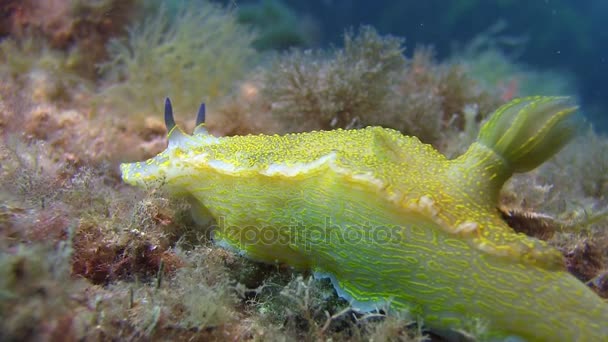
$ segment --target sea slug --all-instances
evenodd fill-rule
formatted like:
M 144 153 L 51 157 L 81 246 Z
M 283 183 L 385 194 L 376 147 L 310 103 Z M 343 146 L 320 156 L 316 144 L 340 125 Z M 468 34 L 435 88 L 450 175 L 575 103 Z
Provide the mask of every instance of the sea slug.
M 565 97 L 530 97 L 514 100 L 499 108 L 482 127 L 478 138 L 462 156 L 451 160 L 417 139 L 387 128 L 369 127 L 364 129 L 323 131 L 296 134 L 213 137 L 204 127 L 204 104 L 199 111 L 196 129 L 191 137 L 175 126 L 170 100 L 165 103 L 165 120 L 168 130 L 169 148 L 147 161 L 121 165 L 122 177 L 129 184 L 145 187 L 160 184 L 173 193 L 191 198 L 195 215 L 211 214 L 217 221 L 216 241 L 258 261 L 273 263 L 277 262 L 311 270 L 318 276 L 329 277 L 340 295 L 350 301 L 355 308 L 367 310 L 389 303 L 392 308 L 408 310 L 432 330 L 446 334 L 464 327 L 468 320 L 481 319 L 486 322 L 491 338 L 536 341 L 599 341 L 608 339 L 608 304 L 565 270 L 561 254 L 545 242 L 514 232 L 502 219 L 496 208 L 500 189 L 513 173 L 530 171 L 554 154 L 576 134 L 575 107 Z

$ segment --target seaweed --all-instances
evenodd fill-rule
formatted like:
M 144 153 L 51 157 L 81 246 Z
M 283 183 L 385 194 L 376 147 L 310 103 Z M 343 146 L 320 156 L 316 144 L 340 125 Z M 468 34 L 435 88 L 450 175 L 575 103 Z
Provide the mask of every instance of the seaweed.
M 417 136 L 421 141 L 432 144 L 441 150 L 453 155 L 465 146 L 452 137 L 465 129 L 470 141 L 476 134 L 475 125 L 492 112 L 502 101 L 490 90 L 481 86 L 474 78 L 469 75 L 463 65 L 451 62 L 437 63 L 434 59 L 434 51 L 428 47 L 420 47 L 415 50 L 402 77 L 397 84 L 397 94 L 392 99 L 390 115 L 379 116 L 376 124 L 395 128 L 409 135 Z M 458 148 L 449 145 L 458 144 Z
M 443 150 L 450 150 L 452 155 L 466 145 L 450 146 L 458 139 L 452 139 L 468 127 L 467 135 L 474 137 L 477 124 L 498 105 L 502 102 L 497 94 L 480 86 L 461 64 L 451 62 L 439 64 L 434 60 L 431 48 L 416 48 L 411 59 L 404 57 L 403 39 L 390 36 L 381 36 L 372 27 L 362 27 L 356 34 L 351 31 L 345 32 L 344 47 L 330 52 L 294 49 L 277 57 L 270 66 L 259 71 L 246 83 L 253 90 L 249 96 L 240 95 L 237 99 L 221 106 L 217 111 L 228 118 L 218 119 L 232 128 L 223 130 L 211 117 L 210 126 L 226 134 L 261 132 L 292 132 L 341 128 L 358 128 L 370 125 L 377 125 L 397 129 L 406 134 L 418 136 L 422 141 L 433 144 Z M 262 119 L 266 127 L 251 123 L 246 118 L 252 116 Z M 465 115 L 467 111 L 475 113 L 466 120 Z M 272 120 L 266 120 L 270 113 Z
M 85 312 L 78 315 L 77 308 L 81 305 L 77 302 L 81 299 L 80 291 L 85 286 L 84 282 L 72 279 L 70 275 L 69 258 L 72 252 L 69 239 L 55 248 L 37 244 L 30 245 L 18 244 L 9 249 L 3 241 L 0 247 L 0 340 L 47 340 L 73 338 L 81 337 L 78 327 L 86 323 L 88 316 Z
M 129 27 L 127 39 L 112 39 L 107 46 L 109 57 L 100 67 L 107 85 L 99 97 L 101 102 L 115 105 L 118 109 L 131 115 L 150 116 L 160 111 L 159 102 L 154 100 L 170 95 L 175 98 L 177 112 L 187 112 L 198 105 L 202 99 L 212 103 L 229 91 L 234 82 L 243 76 L 248 67 L 256 58 L 255 50 L 250 46 L 255 36 L 246 28 L 238 24 L 233 14 L 220 6 L 207 1 L 200 1 L 181 6 L 172 17 L 163 6 L 140 22 Z
M 172 95 L 179 110 L 191 111 L 203 100 L 210 102 L 209 130 L 217 134 L 267 133 L 375 125 L 392 127 L 436 145 L 443 151 L 457 151 L 470 143 L 487 112 L 510 95 L 539 91 L 555 93 L 574 92 L 568 78 L 542 75 L 513 61 L 504 51 L 473 47 L 448 62 L 438 62 L 429 48 L 416 48 L 411 56 L 403 56 L 403 39 L 381 35 L 369 28 L 347 32 L 343 48 L 313 51 L 291 50 L 251 74 L 246 73 L 259 56 L 251 47 L 257 37 L 235 21 L 234 13 L 207 2 L 193 2 L 192 7 L 158 10 L 158 3 L 108 0 L 71 2 L 73 7 L 58 6 L 46 18 L 37 11 L 0 23 L 0 31 L 10 35 L 0 43 L 0 131 L 0 340 L 44 339 L 244 339 L 421 340 L 429 338 L 414 319 L 400 312 L 357 313 L 338 297 L 328 283 L 279 265 L 261 265 L 211 244 L 206 228 L 192 223 L 186 202 L 169 202 L 163 193 L 134 191 L 119 184 L 116 162 L 153 156 L 166 146 L 165 127 L 157 117 L 159 98 Z M 517 177 L 502 191 L 503 209 L 512 213 L 521 232 L 548 240 L 564 253 L 569 270 L 604 297 L 608 296 L 606 214 L 607 179 L 606 138 L 591 131 L 535 172 Z M 149 5 L 150 17 L 131 26 L 127 37 L 122 37 L 124 25 Z M 468 336 L 484 337 L 482 321 L 467 325 Z M 7 1 L 5 9 L 23 8 L 33 2 Z M 107 21 L 107 5 L 123 14 Z M 109 56 L 99 71 L 95 64 Z M 49 25 L 60 18 L 60 25 Z
M 530 235 L 546 239 L 549 243 L 560 249 L 565 257 L 568 270 L 595 290 L 604 297 L 608 294 L 601 282 L 608 260 L 608 255 L 604 246 L 608 243 L 608 211 L 606 207 L 608 200 L 608 193 L 606 173 L 608 162 L 608 158 L 604 152 L 608 143 L 608 139 L 589 128 L 572 143 L 545 164 L 530 173 L 514 176 L 501 191 L 501 208 L 510 213 L 508 221 L 515 228 Z M 573 175 L 578 175 L 576 181 L 572 181 Z M 597 284 L 592 279 L 598 279 Z
M 323 58 L 322 52 L 304 51 L 294 50 L 280 58 L 265 72 L 262 91 L 271 104 L 272 111 L 279 120 L 293 122 L 293 126 L 285 128 L 288 131 L 306 131 L 314 129 L 328 129 L 340 127 L 359 127 L 361 122 L 366 123 L 363 117 L 372 117 L 383 112 L 385 99 L 391 92 L 391 86 L 395 83 L 397 74 L 405 64 L 401 39 L 394 37 L 381 37 L 372 27 L 362 27 L 356 36 L 351 32 L 347 32 L 344 39 L 344 48 L 336 51 L 331 58 Z
M 77 94 L 84 91 L 90 91 L 93 86 L 91 81 L 79 75 L 77 68 L 78 61 L 82 58 L 78 50 L 64 51 L 50 48 L 47 42 L 40 38 L 30 36 L 18 41 L 12 38 L 6 38 L 0 42 L 0 73 L 8 80 L 14 81 L 22 87 L 32 87 L 32 100 L 39 101 L 64 102 L 69 100 Z
M 32 39 L 42 42 L 56 53 L 61 53 L 69 56 L 65 60 L 69 61 L 69 69 L 80 77 L 90 81 L 94 80 L 97 75 L 95 65 L 106 57 L 105 43 L 112 37 L 121 36 L 124 32 L 126 23 L 137 15 L 139 7 L 138 0 L 103 0 L 99 1 L 81 0 L 64 0 L 42 1 L 27 0 L 23 1 L 6 1 L 0 4 L 0 11 L 3 11 L 3 19 L 0 25 L 0 35 L 5 35 L 12 39 L 20 41 Z M 26 57 L 26 61 L 31 60 L 32 55 Z

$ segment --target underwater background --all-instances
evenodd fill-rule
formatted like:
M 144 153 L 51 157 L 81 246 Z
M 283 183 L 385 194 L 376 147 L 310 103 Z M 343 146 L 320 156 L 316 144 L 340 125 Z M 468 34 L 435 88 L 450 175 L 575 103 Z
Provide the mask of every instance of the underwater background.
M 567 95 L 580 106 L 582 127 L 578 138 L 537 169 L 513 177 L 501 191 L 499 209 L 513 230 L 547 242 L 563 254 L 565 269 L 598 294 L 598 302 L 608 299 L 608 85 L 608 31 L 604 29 L 608 1 L 535 0 L 386 1 L 294 0 L 223 1 L 115 0 L 0 0 L 0 340 L 226 340 L 348 340 L 443 341 L 442 337 L 425 330 L 423 322 L 399 312 L 356 313 L 335 292 L 330 283 L 288 266 L 259 264 L 212 243 L 212 222 L 193 221 L 188 200 L 173 198 L 159 189 L 135 189 L 122 182 L 119 163 L 145 160 L 165 149 L 167 131 L 162 119 L 164 97 L 171 96 L 178 125 L 190 133 L 195 125 L 195 113 L 202 100 L 207 103 L 207 129 L 216 136 L 268 134 L 382 126 L 416 137 L 451 158 L 462 154 L 475 139 L 480 127 L 495 109 L 514 98 L 533 95 Z M 481 316 L 460 331 L 466 338 L 483 341 L 488 336 Z
M 593 121 L 596 129 L 608 130 L 608 122 L 605 78 L 608 73 L 608 62 L 605 48 L 608 44 L 608 35 L 604 27 L 604 21 L 608 11 L 608 3 L 601 1 L 540 0 L 531 2 L 514 0 L 498 1 L 469 0 L 449 1 L 434 0 L 426 1 L 342 1 L 320 0 L 307 1 L 285 0 L 280 6 L 278 2 L 266 1 L 266 14 L 276 11 L 292 9 L 294 15 L 299 17 L 308 34 L 308 39 L 300 38 L 278 44 L 279 48 L 293 45 L 326 46 L 339 43 L 345 29 L 369 24 L 383 34 L 391 34 L 406 38 L 406 46 L 432 45 L 438 59 L 444 59 L 459 53 L 464 46 L 482 34 L 491 35 L 494 39 L 485 42 L 505 54 L 510 60 L 536 70 L 555 71 L 569 76 L 572 87 L 576 88 L 586 108 L 586 113 Z M 255 1 L 224 1 L 248 9 L 248 4 L 260 3 Z

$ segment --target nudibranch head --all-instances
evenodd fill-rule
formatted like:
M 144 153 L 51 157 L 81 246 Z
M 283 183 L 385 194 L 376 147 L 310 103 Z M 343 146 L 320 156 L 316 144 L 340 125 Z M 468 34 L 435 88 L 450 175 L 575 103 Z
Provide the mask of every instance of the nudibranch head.
M 205 103 L 202 103 L 197 114 L 196 121 L 196 126 L 193 135 L 189 135 L 182 131 L 176 124 L 170 99 L 166 97 L 165 104 L 165 111 L 164 115 L 165 123 L 168 133 L 168 148 L 154 157 L 142 162 L 128 163 L 123 163 L 120 167 L 123 179 L 126 183 L 142 187 L 148 187 L 158 185 L 172 185 L 172 180 L 183 175 L 184 167 L 193 163 L 193 157 L 195 161 L 202 162 L 205 156 L 204 151 L 205 146 L 217 143 L 219 139 L 210 135 L 205 128 L 205 118 L 206 114 Z

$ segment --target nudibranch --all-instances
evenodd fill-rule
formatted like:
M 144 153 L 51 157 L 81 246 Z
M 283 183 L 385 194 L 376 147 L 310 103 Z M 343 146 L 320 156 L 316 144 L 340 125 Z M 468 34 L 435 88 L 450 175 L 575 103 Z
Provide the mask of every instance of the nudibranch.
M 608 339 L 608 305 L 585 285 L 566 271 L 561 254 L 545 242 L 514 232 L 502 219 L 497 208 L 499 190 L 513 173 L 528 171 L 538 166 L 564 146 L 575 134 L 577 125 L 574 114 L 577 109 L 566 97 L 538 97 L 516 99 L 498 108 L 482 127 L 477 139 L 462 156 L 449 160 L 430 146 L 392 129 L 369 127 L 363 129 L 322 131 L 282 135 L 258 135 L 214 137 L 204 127 L 205 108 L 201 106 L 193 136 L 187 135 L 175 125 L 170 100 L 165 103 L 165 119 L 168 130 L 168 148 L 150 160 L 120 165 L 124 182 L 143 187 L 160 184 L 170 192 L 191 198 L 195 215 L 211 214 L 216 220 L 215 241 L 255 260 L 271 263 L 283 263 L 301 269 L 309 269 L 317 276 L 330 278 L 339 295 L 350 301 L 355 309 L 370 310 L 387 305 L 394 309 L 407 310 L 432 330 L 444 333 L 461 329 L 474 318 L 485 322 L 492 338 L 537 341 L 596 341 Z

